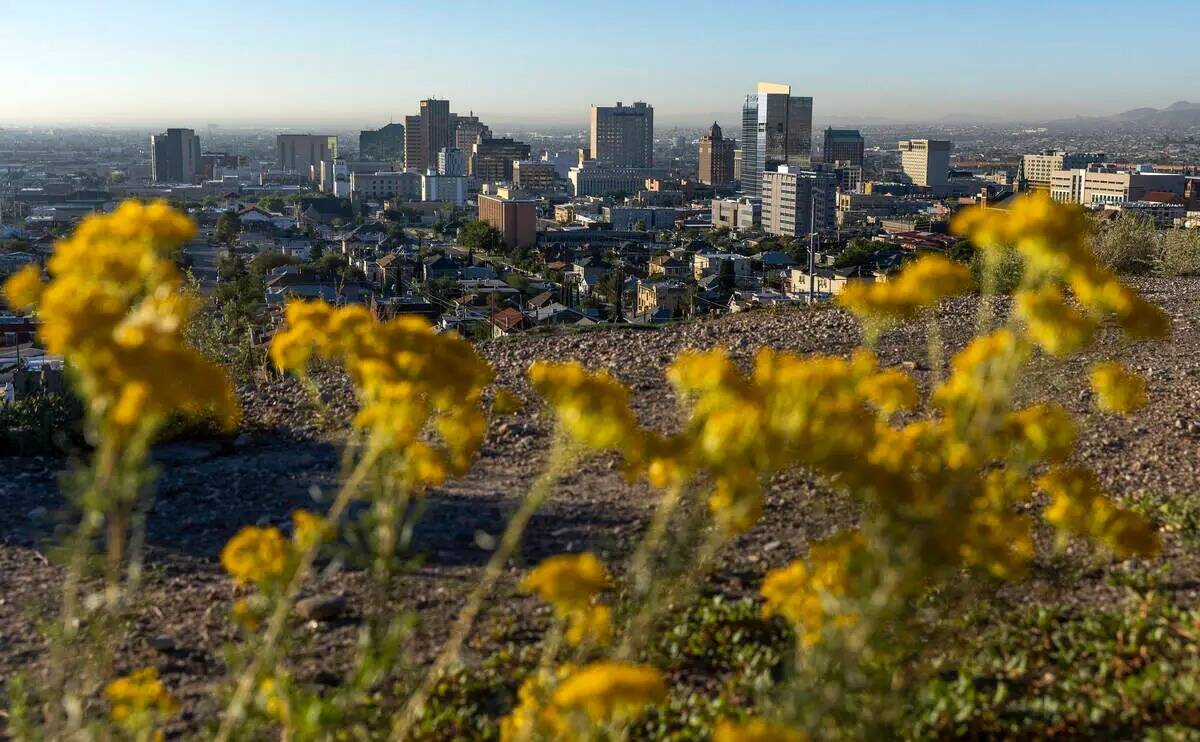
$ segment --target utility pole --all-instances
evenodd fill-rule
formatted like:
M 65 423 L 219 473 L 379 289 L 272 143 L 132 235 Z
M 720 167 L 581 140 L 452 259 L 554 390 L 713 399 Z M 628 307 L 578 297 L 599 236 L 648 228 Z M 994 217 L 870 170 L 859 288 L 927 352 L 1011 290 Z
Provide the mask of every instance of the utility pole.
M 808 259 L 809 291 L 809 305 L 815 303 L 815 248 L 816 238 L 815 209 L 816 179 L 814 178 L 810 184 L 810 238 L 809 242 Z

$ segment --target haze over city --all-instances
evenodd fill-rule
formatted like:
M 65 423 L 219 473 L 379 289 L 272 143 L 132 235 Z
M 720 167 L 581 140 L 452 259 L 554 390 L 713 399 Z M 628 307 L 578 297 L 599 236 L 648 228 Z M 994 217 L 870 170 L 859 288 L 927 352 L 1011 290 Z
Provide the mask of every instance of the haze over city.
M 759 78 L 789 80 L 797 94 L 814 96 L 818 122 L 1027 121 L 1114 113 L 1142 106 L 1164 107 L 1176 100 L 1200 98 L 1192 40 L 1200 17 L 1200 4 L 1183 0 L 1154 3 L 1153 12 L 1129 2 L 892 3 L 654 2 L 617 1 L 600 7 L 546 2 L 397 3 L 372 1 L 340 6 L 314 2 L 169 3 L 122 0 L 97 11 L 92 3 L 67 1 L 48 13 L 43 4 L 0 0 L 0 46 L 7 75 L 19 75 L 20 84 L 6 85 L 0 107 L 0 125 L 165 125 L 369 126 L 402 119 L 414 99 L 446 97 L 496 123 L 583 125 L 589 105 L 634 100 L 652 101 L 661 124 L 735 123 L 740 100 Z

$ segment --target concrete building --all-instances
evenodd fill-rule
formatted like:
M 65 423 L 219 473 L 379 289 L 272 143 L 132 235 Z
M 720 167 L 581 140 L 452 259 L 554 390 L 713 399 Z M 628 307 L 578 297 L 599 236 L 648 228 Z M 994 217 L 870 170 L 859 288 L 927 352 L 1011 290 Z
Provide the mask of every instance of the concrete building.
M 1187 179 L 1184 175 L 1131 170 L 1095 164 L 1088 167 L 1055 171 L 1051 177 L 1051 196 L 1055 201 L 1091 206 L 1112 205 L 1142 201 L 1151 193 L 1165 193 L 1177 196 L 1182 200 L 1187 186 Z
M 550 162 L 529 160 L 518 160 L 513 163 L 513 185 L 520 190 L 535 193 L 543 193 L 555 191 L 557 187 L 557 172 L 554 164 Z
M 606 166 L 594 160 L 586 160 L 578 166 L 571 168 L 568 175 L 573 195 L 577 197 L 588 196 L 600 196 L 616 194 L 632 195 L 643 188 L 647 179 L 663 177 L 665 173 L 659 169 Z
M 337 160 L 323 160 L 320 164 L 319 185 L 322 192 L 329 193 L 341 197 L 350 196 L 350 179 L 351 171 L 346 161 L 339 159 Z
M 430 169 L 420 177 L 421 191 L 421 200 L 425 202 L 448 202 L 460 207 L 466 204 L 467 195 L 466 178 L 461 175 L 444 175 Z
M 537 235 L 537 199 L 517 199 L 481 194 L 478 198 L 479 219 L 498 230 L 501 234 L 505 248 L 516 249 L 536 246 Z
M 914 185 L 932 188 L 943 188 L 949 184 L 949 162 L 952 143 L 946 140 L 911 139 L 898 142 L 901 159 L 901 167 L 904 174 Z
M 812 97 L 791 96 L 791 86 L 784 84 L 759 82 L 755 93 L 746 96 L 742 113 L 742 157 L 740 180 L 744 192 L 751 197 L 760 197 L 763 173 L 773 171 L 780 165 L 806 168 L 811 166 L 812 146 Z
M 787 166 L 780 166 L 777 171 L 764 173 L 762 189 L 762 228 L 767 234 L 792 237 L 804 237 L 813 231 L 825 235 L 836 233 L 837 227 L 837 201 L 836 178 L 833 173 L 795 170 Z
M 646 231 L 673 228 L 678 218 L 678 212 L 675 208 L 663 207 L 606 206 L 602 208 L 602 214 L 615 231 L 631 231 L 640 227 Z
M 478 117 L 472 114 L 464 117 L 458 117 L 454 141 L 454 147 L 461 150 L 468 159 L 475 143 L 482 139 L 491 138 L 492 133 L 489 127 L 479 121 Z
M 421 177 L 415 173 L 401 172 L 387 172 L 365 173 L 352 172 L 350 178 L 350 188 L 352 197 L 378 200 L 390 198 L 411 199 L 419 199 L 421 195 Z
M 400 123 L 390 123 L 377 130 L 361 130 L 359 137 L 359 158 L 365 160 L 382 160 L 403 162 L 404 156 L 405 126 Z
M 437 166 L 437 156 L 441 149 L 455 145 L 455 124 L 449 109 L 449 100 L 431 99 L 420 100 L 420 109 L 418 114 L 405 117 L 404 165 L 407 172 L 424 173 L 428 168 Z
M 1050 190 L 1053 175 L 1056 171 L 1086 168 L 1090 165 L 1103 163 L 1105 159 L 1104 153 L 1076 153 L 1054 150 L 1044 150 L 1038 153 L 1023 155 L 1017 174 L 1017 190 Z
M 761 199 L 742 198 L 713 199 L 711 203 L 711 221 L 714 228 L 723 227 L 732 230 L 748 231 L 758 228 L 761 222 Z
M 457 147 L 445 147 L 439 151 L 437 162 L 437 171 L 439 175 L 454 176 L 463 176 L 467 175 L 467 158 L 465 152 Z
M 163 133 L 150 136 L 151 162 L 151 179 L 156 183 L 174 183 L 178 184 L 193 183 L 201 176 L 203 167 L 200 140 L 192 129 L 172 128 Z
M 824 142 L 822 154 L 822 162 L 833 165 L 840 164 L 851 165 L 861 167 L 864 163 L 864 139 L 858 130 L 827 128 L 824 135 Z
M 707 133 L 700 138 L 698 148 L 698 178 L 701 183 L 718 187 L 733 185 L 734 179 L 734 161 L 736 142 L 732 139 L 725 139 L 718 124 L 714 122 Z
M 528 160 L 530 153 L 530 145 L 508 138 L 484 138 L 474 144 L 468 167 L 469 174 L 482 182 L 511 182 L 513 178 L 513 162 L 519 160 Z
M 327 135 L 295 134 L 279 134 L 277 138 L 277 166 L 283 170 L 297 173 L 305 178 L 312 179 L 319 177 L 321 161 L 336 160 L 338 156 L 337 136 Z
M 631 106 L 625 106 L 619 101 L 615 107 L 592 106 L 590 117 L 590 149 L 592 158 L 601 164 L 635 168 L 648 168 L 653 166 L 653 107 L 643 102 L 636 102 Z

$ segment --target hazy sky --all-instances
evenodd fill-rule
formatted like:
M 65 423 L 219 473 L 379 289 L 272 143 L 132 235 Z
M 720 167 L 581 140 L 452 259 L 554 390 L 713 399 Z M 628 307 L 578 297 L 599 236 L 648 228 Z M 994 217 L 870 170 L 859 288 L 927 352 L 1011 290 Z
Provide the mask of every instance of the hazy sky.
M 712 120 L 735 124 L 742 96 L 760 79 L 791 83 L 794 95 L 813 95 L 816 121 L 852 123 L 881 118 L 915 122 L 965 114 L 1009 121 L 1113 112 L 1141 106 L 1163 107 L 1178 99 L 1200 100 L 1200 65 L 1195 34 L 1200 25 L 1200 0 L 1163 0 L 1150 4 L 1126 0 L 889 1 L 683 0 L 424 2 L 269 0 L 42 1 L 0 0 L 0 123 L 93 123 L 201 127 L 217 124 L 376 126 L 415 111 L 419 97 L 449 97 L 455 111 L 473 110 L 493 123 L 585 123 L 589 104 L 647 100 L 662 124 Z

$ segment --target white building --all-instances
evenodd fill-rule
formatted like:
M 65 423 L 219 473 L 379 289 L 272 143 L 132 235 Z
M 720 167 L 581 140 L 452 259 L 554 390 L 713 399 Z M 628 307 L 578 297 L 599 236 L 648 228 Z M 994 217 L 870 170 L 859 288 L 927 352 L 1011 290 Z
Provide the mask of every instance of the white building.
M 467 159 L 464 151 L 456 147 L 447 147 L 441 149 L 438 154 L 437 173 L 444 176 L 465 176 L 467 172 Z
M 946 140 L 913 139 L 899 142 L 902 171 L 914 185 L 935 188 L 948 186 L 949 177 L 949 161 L 952 143 Z
M 762 211 L 761 218 L 763 230 L 772 236 L 803 237 L 813 232 L 828 235 L 837 231 L 837 179 L 834 173 L 800 170 L 787 166 L 779 166 L 778 171 L 762 173 Z
M 458 206 L 465 206 L 467 194 L 466 177 L 459 175 L 441 175 L 431 169 L 421 176 L 421 200 L 425 202 L 448 202 Z

